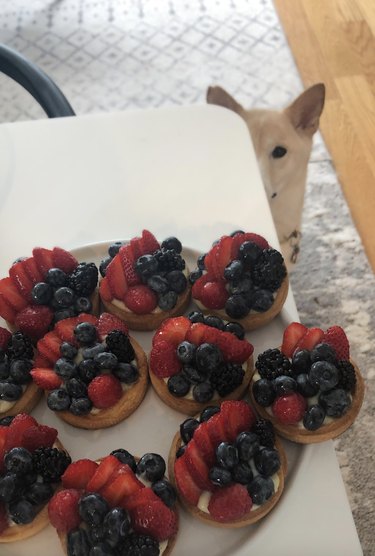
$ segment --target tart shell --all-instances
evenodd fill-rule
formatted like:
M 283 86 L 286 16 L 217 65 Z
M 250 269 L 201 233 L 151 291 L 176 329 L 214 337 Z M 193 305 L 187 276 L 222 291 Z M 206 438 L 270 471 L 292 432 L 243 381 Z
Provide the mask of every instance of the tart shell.
M 361 408 L 364 397 L 365 389 L 364 380 L 358 367 L 353 360 L 350 360 L 355 370 L 356 376 L 356 386 L 354 394 L 352 394 L 352 402 L 350 407 L 346 413 L 341 417 L 335 418 L 330 422 L 323 425 L 315 431 L 310 431 L 295 425 L 289 425 L 281 424 L 266 408 L 259 405 L 254 398 L 251 385 L 250 386 L 250 395 L 251 401 L 258 414 L 262 417 L 271 421 L 277 433 L 281 436 L 296 443 L 307 444 L 323 442 L 337 437 L 347 430 L 353 423 L 357 416 Z
M 37 404 L 42 396 L 43 391 L 34 383 L 30 382 L 27 386 L 21 397 L 14 403 L 14 405 L 4 412 L 0 412 L 0 419 L 7 416 L 14 416 L 20 413 L 30 413 Z

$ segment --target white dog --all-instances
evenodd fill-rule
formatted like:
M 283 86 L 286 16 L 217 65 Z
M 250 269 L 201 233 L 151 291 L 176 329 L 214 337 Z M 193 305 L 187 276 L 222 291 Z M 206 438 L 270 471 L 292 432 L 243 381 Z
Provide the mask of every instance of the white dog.
M 250 132 L 272 214 L 285 261 L 289 268 L 296 262 L 299 250 L 300 231 L 308 162 L 311 152 L 313 135 L 318 129 L 320 116 L 324 107 L 325 89 L 324 84 L 316 84 L 308 89 L 295 99 L 293 103 L 282 111 L 256 109 L 246 110 L 221 87 L 209 87 L 207 91 L 207 102 L 233 110 L 244 119 Z

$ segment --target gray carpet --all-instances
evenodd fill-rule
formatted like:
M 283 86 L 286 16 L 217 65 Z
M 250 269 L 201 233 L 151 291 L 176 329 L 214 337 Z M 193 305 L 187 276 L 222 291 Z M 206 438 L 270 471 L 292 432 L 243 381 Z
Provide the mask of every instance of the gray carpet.
M 77 114 L 128 108 L 204 102 L 206 87 L 211 84 L 221 84 L 247 107 L 281 107 L 289 103 L 303 88 L 271 0 L 32 0 L 14 0 L 3 4 L 0 11 L 0 40 L 14 47 L 41 66 L 62 88 Z M 371 356 L 375 346 L 375 312 L 372 300 L 375 289 L 375 281 L 352 222 L 329 156 L 320 137 L 317 136 L 311 162 L 303 223 L 302 254 L 291 281 L 302 323 L 325 328 L 337 322 L 344 327 L 351 341 L 352 354 L 365 375 L 367 390 L 364 406 L 355 425 L 336 442 L 336 449 L 364 554 L 369 556 L 375 553 L 374 529 L 375 523 L 375 482 L 372 462 L 375 456 L 374 407 L 374 385 L 375 371 Z M 43 117 L 43 113 L 31 98 L 8 79 L 0 76 L 0 122 Z

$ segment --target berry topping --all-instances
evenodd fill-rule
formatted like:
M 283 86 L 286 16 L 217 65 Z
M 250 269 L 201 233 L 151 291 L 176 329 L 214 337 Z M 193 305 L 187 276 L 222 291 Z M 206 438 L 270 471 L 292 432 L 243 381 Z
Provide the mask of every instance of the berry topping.
M 160 340 L 157 344 L 153 346 L 150 357 L 150 367 L 153 373 L 160 378 L 175 376 L 181 369 L 181 363 L 178 358 L 175 347 L 165 340 Z
M 279 376 L 286 375 L 288 376 L 291 365 L 289 360 L 286 356 L 281 353 L 279 349 L 269 349 L 259 355 L 257 360 L 255 366 L 259 373 L 261 377 L 268 380 L 272 380 Z
M 122 395 L 122 390 L 121 383 L 114 375 L 101 375 L 94 378 L 90 383 L 88 387 L 88 396 L 96 408 L 104 409 L 115 405 L 120 399 Z
M 193 295 L 198 299 L 209 309 L 219 309 L 223 308 L 228 298 L 228 293 L 225 286 L 222 282 L 213 281 L 209 281 L 204 284 L 200 292 L 199 297 L 197 295 Z
M 129 330 L 126 324 L 121 320 L 117 317 L 106 312 L 105 312 L 100 315 L 97 328 L 98 336 L 102 341 L 106 335 L 110 332 L 114 330 L 121 330 L 124 334 L 128 334 Z
M 59 247 L 55 247 L 52 251 L 52 258 L 54 266 L 60 269 L 66 273 L 69 274 L 73 272 L 79 264 L 77 260 L 74 256 L 65 250 Z
M 7 349 L 8 345 L 8 343 L 12 335 L 11 334 L 8 330 L 2 327 L 0 327 L 0 349 L 4 350 L 5 351 Z
M 36 449 L 35 449 L 32 455 L 34 468 L 37 473 L 41 475 L 45 483 L 53 483 L 59 481 L 68 466 L 71 462 L 70 456 L 65 452 L 56 448 L 46 447 L 41 447 Z
M 17 314 L 15 324 L 20 331 L 31 337 L 36 339 L 44 335 L 47 331 L 52 321 L 53 315 L 52 311 L 47 306 L 28 306 Z
M 48 513 L 51 524 L 61 533 L 65 533 L 79 526 L 81 519 L 78 509 L 78 506 L 80 498 L 80 491 L 73 489 L 64 489 L 66 490 L 59 491 L 53 496 L 48 505 Z
M 348 360 L 350 356 L 349 342 L 345 333 L 343 329 L 339 326 L 335 325 L 327 329 L 322 338 L 321 341 L 331 346 L 334 350 L 336 354 L 337 359 L 342 360 Z
M 150 535 L 155 538 L 160 542 L 171 537 L 177 533 L 178 523 L 176 514 L 161 501 L 150 502 L 142 506 L 135 508 L 132 512 L 132 520 L 134 531 L 139 534 L 143 534 Z
M 303 418 L 307 405 L 306 399 L 300 394 L 296 392 L 276 398 L 272 405 L 272 412 L 279 422 L 286 425 L 295 424 L 299 422 Z
M 211 497 L 209 502 L 208 509 L 211 516 L 217 521 L 225 523 L 237 520 L 243 517 L 251 510 L 252 502 L 246 486 L 236 483 L 225 487 L 214 492 Z
M 287 357 L 292 357 L 298 343 L 306 333 L 308 329 L 302 324 L 297 322 L 293 322 L 284 330 L 281 350 L 283 354 Z
M 52 390 L 58 388 L 63 384 L 63 380 L 52 370 L 47 368 L 33 368 L 30 372 L 34 382 L 41 388 L 45 390 Z
M 29 427 L 24 432 L 22 438 L 22 445 L 30 451 L 33 451 L 41 447 L 52 447 L 57 437 L 57 430 L 48 426 L 39 424 L 39 425 Z
M 98 464 L 88 459 L 81 459 L 70 464 L 68 468 L 65 471 L 61 478 L 63 487 L 68 489 L 72 488 L 80 490 L 81 489 L 85 489 L 90 480 L 93 476 L 97 470 Z
M 196 506 L 199 500 L 202 491 L 195 482 L 188 468 L 184 457 L 180 457 L 175 460 L 174 467 L 174 472 L 176 484 L 178 489 L 181 493 L 184 499 L 190 504 Z
M 157 298 L 155 294 L 148 287 L 144 285 L 137 285 L 128 289 L 124 297 L 124 301 L 128 308 L 135 313 L 140 315 L 149 313 L 153 311 L 157 305 Z

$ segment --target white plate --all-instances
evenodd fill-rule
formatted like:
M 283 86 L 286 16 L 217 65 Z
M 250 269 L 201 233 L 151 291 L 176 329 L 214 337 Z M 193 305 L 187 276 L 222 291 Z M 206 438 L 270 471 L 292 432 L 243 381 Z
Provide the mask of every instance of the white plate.
M 309 545 L 303 549 L 304 555 L 317 554 L 314 549 L 316 535 L 309 535 L 311 524 L 306 523 L 303 511 L 295 511 L 296 498 L 293 485 L 296 475 L 300 475 L 302 467 L 315 465 L 319 448 L 303 447 L 284 441 L 288 459 L 288 475 L 286 479 L 286 487 L 279 503 L 272 512 L 258 524 L 235 530 L 219 529 L 204 524 L 194 519 L 180 509 L 180 528 L 176 545 L 173 553 L 177 556 L 190 556 L 195 553 L 205 554 L 209 556 L 247 556 L 251 553 L 258 556 L 272 554 L 293 556 L 298 552 L 283 551 L 280 541 L 283 536 L 300 536 L 302 526 L 306 534 L 310 536 Z M 139 456 L 147 452 L 157 452 L 167 459 L 171 441 L 180 424 L 186 417 L 166 406 L 158 397 L 150 386 L 143 403 L 127 420 L 109 429 L 91 431 L 75 428 L 61 421 L 42 401 L 32 413 L 39 422 L 55 427 L 59 430 L 59 438 L 70 453 L 73 460 L 86 457 L 96 459 L 107 454 L 114 449 L 122 447 Z M 0 556 L 39 556 L 43 555 L 62 556 L 63 552 L 54 529 L 49 525 L 44 531 L 29 539 L 12 544 L 0 544 Z M 283 330 L 290 319 L 288 305 L 280 316 L 265 328 L 248 334 L 248 339 L 255 345 L 255 355 L 268 347 L 279 345 Z M 81 261 L 99 263 L 107 254 L 107 249 L 111 242 L 104 242 L 84 246 L 70 251 Z M 284 530 L 279 518 L 286 515 L 285 511 L 302 516 L 300 523 L 291 523 L 289 531 Z M 131 332 L 148 354 L 153 333 Z M 183 254 L 190 269 L 195 267 L 199 253 L 186 247 Z M 308 503 L 318 510 L 319 498 L 306 502 L 301 495 L 298 499 L 303 504 Z M 319 533 L 324 545 L 326 534 L 324 530 Z M 337 471 L 328 469 L 328 480 Z M 313 491 L 319 493 L 320 484 L 316 484 Z M 326 456 L 322 453 L 319 457 L 321 464 Z M 293 314 L 293 300 L 289 298 L 291 310 Z M 251 552 L 254 547 L 259 552 Z

